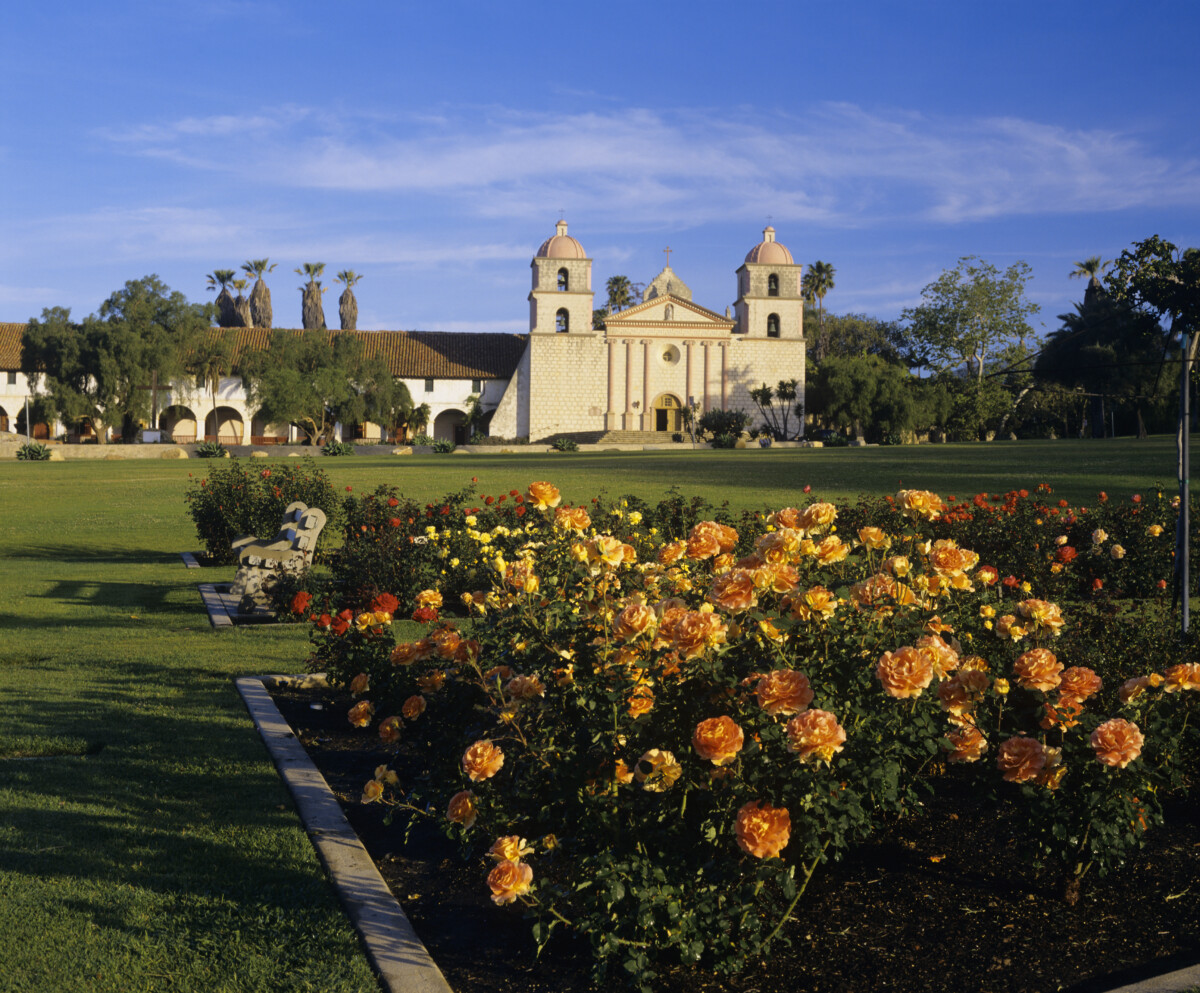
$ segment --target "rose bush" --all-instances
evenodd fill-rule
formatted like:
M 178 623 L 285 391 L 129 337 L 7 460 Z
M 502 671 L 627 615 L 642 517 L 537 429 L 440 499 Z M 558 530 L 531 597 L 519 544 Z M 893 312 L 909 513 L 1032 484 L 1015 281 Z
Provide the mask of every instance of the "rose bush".
M 1072 586 L 1062 604 L 1042 591 L 1093 553 L 1064 561 L 1015 524 L 1058 517 L 1045 502 L 1015 494 L 1000 512 L 918 491 L 842 508 L 819 502 L 733 519 L 694 520 L 697 505 L 674 497 L 654 508 L 626 501 L 569 506 L 553 485 L 541 482 L 507 496 L 406 508 L 383 540 L 372 536 L 402 501 L 380 490 L 350 513 L 379 568 L 342 586 L 344 600 L 313 616 L 314 665 L 364 692 L 348 719 L 370 726 L 399 773 L 398 783 L 378 774 L 368 792 L 403 818 L 432 818 L 470 849 L 502 860 L 479 877 L 497 904 L 522 903 L 542 944 L 556 928 L 571 927 L 590 940 L 601 974 L 615 962 L 647 989 L 663 953 L 733 971 L 768 952 L 818 866 L 899 817 L 921 815 L 920 797 L 946 780 L 966 779 L 1001 804 L 1023 807 L 1024 853 L 1074 887 L 1093 866 L 1101 873 L 1120 863 L 1160 819 L 1159 794 L 1179 787 L 1196 748 L 1187 718 L 1200 696 L 1200 669 L 1191 660 L 1148 673 L 1145 660 L 1166 657 L 1157 580 L 1170 574 L 1170 552 L 1138 514 L 1106 514 L 1098 523 L 1128 543 L 1122 560 L 1102 550 Z M 1114 610 L 1111 594 L 1096 597 L 1088 583 L 1154 589 L 1143 605 Z M 421 636 L 396 643 L 392 613 L 421 620 Z M 1093 548 L 1091 521 L 1073 542 Z M 415 560 L 422 588 L 402 571 Z M 1119 573 L 1134 558 L 1146 574 Z

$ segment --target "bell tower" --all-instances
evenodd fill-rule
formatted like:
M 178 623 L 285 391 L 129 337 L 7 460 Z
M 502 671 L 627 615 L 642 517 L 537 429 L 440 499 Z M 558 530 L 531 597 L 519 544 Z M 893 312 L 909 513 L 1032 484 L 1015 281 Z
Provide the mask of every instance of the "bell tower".
M 592 335 L 592 326 L 594 296 L 591 281 L 592 262 L 579 242 L 568 234 L 567 221 L 559 220 L 556 226 L 556 233 L 542 244 L 532 261 L 532 288 L 528 298 L 530 305 L 530 334 Z
M 795 264 L 791 252 L 781 243 L 775 240 L 775 229 L 770 225 L 764 229 L 762 242 L 752 248 L 736 272 L 738 279 L 738 296 L 735 308 L 737 324 L 735 333 L 754 338 L 795 340 L 803 340 L 803 298 L 801 288 L 802 266 Z

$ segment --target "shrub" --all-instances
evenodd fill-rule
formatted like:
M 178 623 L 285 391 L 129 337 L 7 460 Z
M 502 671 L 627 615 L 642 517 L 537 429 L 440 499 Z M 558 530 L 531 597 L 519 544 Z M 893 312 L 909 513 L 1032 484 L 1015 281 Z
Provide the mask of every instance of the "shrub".
M 610 962 L 650 989 L 659 954 L 732 972 L 765 955 L 820 864 L 897 819 L 919 813 L 923 794 L 964 788 L 1020 811 L 1018 849 L 1071 887 L 1126 860 L 1160 818 L 1160 793 L 1179 787 L 1198 750 L 1192 713 L 1200 698 L 1200 667 L 1185 663 L 1147 674 L 1144 659 L 1173 659 L 1161 593 L 1118 610 L 1063 584 L 1065 608 L 1036 596 L 1032 582 L 999 571 L 1025 561 L 1049 582 L 1063 582 L 1079 557 L 1045 555 L 1046 534 L 1090 515 L 1054 505 L 1046 489 L 990 509 L 912 491 L 840 508 L 824 503 L 744 516 L 736 529 L 720 519 L 690 523 L 704 502 L 674 494 L 653 509 L 634 502 L 564 507 L 555 488 L 540 482 L 511 504 L 416 506 L 361 500 L 368 514 L 401 513 L 383 536 L 355 523 L 346 531 L 396 561 L 397 583 L 416 572 L 432 581 L 423 591 L 334 603 L 313 625 L 314 663 L 345 683 L 362 672 L 372 689 L 350 714 L 358 725 L 378 720 L 384 742 L 407 734 L 417 756 L 392 786 L 381 776 L 370 792 L 403 819 L 432 817 L 471 851 L 499 860 L 486 883 L 497 903 L 524 903 L 541 945 L 557 927 L 571 927 L 592 944 L 601 984 Z M 1103 513 L 1127 547 L 1116 557 L 1106 536 L 1090 565 L 1117 584 L 1170 575 L 1169 542 L 1158 546 L 1172 509 L 1162 497 Z M 472 622 L 456 627 L 439 619 L 462 582 L 470 582 Z M 395 645 L 390 619 L 410 612 L 429 626 L 424 638 Z M 1003 557 L 981 561 L 969 538 Z
M 718 434 L 713 437 L 712 442 L 712 447 L 718 449 L 735 449 L 740 436 L 733 434 Z
M 684 435 L 680 432 L 673 432 L 671 438 L 674 443 L 682 443 L 684 440 Z
M 233 460 L 214 468 L 207 476 L 197 480 L 193 477 L 185 494 L 185 499 L 199 539 L 207 551 L 210 561 L 216 564 L 229 564 L 237 561 L 230 546 L 235 538 L 249 533 L 268 540 L 277 534 L 286 506 L 298 500 L 324 511 L 327 517 L 326 530 L 331 533 L 342 521 L 341 500 L 326 476 L 308 456 L 301 460 L 290 460 L 262 469 L 249 461 Z
M 16 454 L 17 459 L 23 461 L 48 461 L 50 458 L 50 449 L 46 446 L 37 442 L 27 442 L 18 448 Z
M 330 440 L 322 447 L 322 455 L 335 457 L 346 456 L 351 456 L 355 454 L 355 447 L 352 443 Z
M 749 416 L 743 411 L 732 410 L 710 409 L 700 416 L 697 424 L 703 432 L 716 436 L 727 435 L 739 436 L 746 426 Z
M 420 434 L 413 437 L 411 443 L 415 446 L 423 446 L 427 447 L 435 445 L 436 441 L 433 437 L 427 434 Z
M 195 453 L 198 458 L 226 458 L 229 454 L 225 446 L 218 441 L 205 441 L 197 444 Z
M 570 452 L 577 452 L 579 449 L 578 443 L 573 439 L 564 437 L 559 437 L 554 440 L 553 447 L 556 451 L 565 453 Z
M 454 442 L 446 439 L 439 439 L 434 441 L 432 447 L 434 453 L 441 454 L 446 454 L 454 452 L 457 447 Z

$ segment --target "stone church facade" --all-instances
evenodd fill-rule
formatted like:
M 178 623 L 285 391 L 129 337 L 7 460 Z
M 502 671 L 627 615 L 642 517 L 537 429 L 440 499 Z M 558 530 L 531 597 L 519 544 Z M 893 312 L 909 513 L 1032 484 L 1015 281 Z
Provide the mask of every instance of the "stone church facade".
M 762 419 L 749 391 L 787 379 L 797 379 L 799 399 L 803 399 L 806 355 L 803 322 L 802 269 L 768 226 L 736 272 L 738 294 L 733 316 L 720 314 L 693 302 L 691 291 L 668 264 L 645 289 L 641 303 L 606 318 L 604 330 L 593 330 L 592 261 L 561 220 L 554 235 L 544 242 L 531 262 L 530 327 L 526 348 L 491 419 L 491 434 L 540 440 L 560 434 L 682 431 L 682 409 L 691 403 L 699 414 L 714 408 L 746 411 L 753 425 Z
M 328 332 L 359 335 L 367 354 L 384 358 L 395 377 L 405 381 L 416 402 L 431 405 L 430 435 L 462 444 L 472 397 L 479 397 L 493 436 L 539 442 L 561 435 L 602 435 L 608 432 L 682 432 L 684 408 L 691 404 L 699 415 L 710 409 L 745 410 L 752 426 L 763 420 L 749 391 L 794 378 L 803 401 L 806 359 L 800 267 L 769 226 L 737 270 L 737 302 L 723 315 L 700 305 L 669 263 L 646 288 L 639 303 L 606 318 L 604 329 L 593 329 L 592 261 L 562 220 L 532 258 L 528 334 L 508 334 L 390 331 Z M 187 382 L 164 388 L 156 425 L 166 440 L 192 441 L 210 436 L 229 444 L 269 444 L 295 441 L 298 432 L 288 425 L 266 425 L 250 406 L 239 377 L 223 378 L 216 399 Z M 0 431 L 25 432 L 23 406 L 31 392 L 20 362 L 21 324 L 0 324 Z M 235 330 L 235 351 L 263 348 L 283 329 Z M 338 435 L 348 440 L 389 440 L 377 425 L 342 425 Z M 34 437 L 88 440 L 59 425 L 31 425 Z

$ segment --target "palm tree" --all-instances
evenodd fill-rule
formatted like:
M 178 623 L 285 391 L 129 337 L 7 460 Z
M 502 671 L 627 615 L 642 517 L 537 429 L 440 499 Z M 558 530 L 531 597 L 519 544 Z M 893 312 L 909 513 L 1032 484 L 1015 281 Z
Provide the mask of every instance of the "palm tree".
M 247 279 L 236 279 L 231 282 L 238 292 L 233 304 L 236 316 L 236 327 L 253 327 L 254 323 L 251 313 L 251 304 L 249 299 L 244 296 L 244 292 L 250 283 Z
M 633 303 L 632 285 L 628 277 L 621 275 L 614 275 L 608 279 L 606 284 L 607 296 L 607 304 L 609 313 L 619 312 Z
M 250 309 L 252 317 L 252 326 L 270 329 L 273 325 L 273 311 L 270 291 L 263 278 L 265 274 L 273 271 L 276 265 L 269 263 L 269 259 L 247 260 L 240 268 L 249 275 L 254 276 L 256 280 L 250 296 Z
M 214 439 L 219 440 L 219 424 L 216 416 L 217 398 L 221 378 L 232 370 L 232 342 L 227 334 L 212 334 L 204 340 L 188 362 L 189 371 L 193 373 L 197 387 L 211 389 Z M 205 433 L 202 429 L 199 433 L 202 440 Z
M 363 277 L 352 270 L 343 270 L 336 275 L 335 281 L 344 284 L 346 288 L 339 298 L 339 309 L 340 325 L 342 330 L 356 330 L 358 307 L 352 288 Z
M 1103 293 L 1103 289 L 1100 279 L 1101 274 L 1112 265 L 1111 261 L 1103 261 L 1100 256 L 1091 256 L 1084 260 L 1075 263 L 1075 268 L 1070 274 L 1070 278 L 1088 278 L 1088 283 L 1085 289 L 1084 306 L 1094 301 L 1097 295 Z
M 806 300 L 817 303 L 818 309 L 818 320 L 819 324 L 818 339 L 815 357 L 818 361 L 824 357 L 823 300 L 826 294 L 834 288 L 835 269 L 831 264 L 818 260 L 810 265 L 802 280 L 802 291 Z
M 224 328 L 236 326 L 236 314 L 233 298 L 229 291 L 229 287 L 235 276 L 235 269 L 217 269 L 207 276 L 209 291 L 220 289 L 216 301 L 218 312 L 218 326 Z
M 326 328 L 322 299 L 323 290 L 318 278 L 324 272 L 325 262 L 305 263 L 301 267 L 294 270 L 297 274 L 308 276 L 309 282 L 300 288 L 302 293 L 302 327 L 306 330 L 322 330 Z

